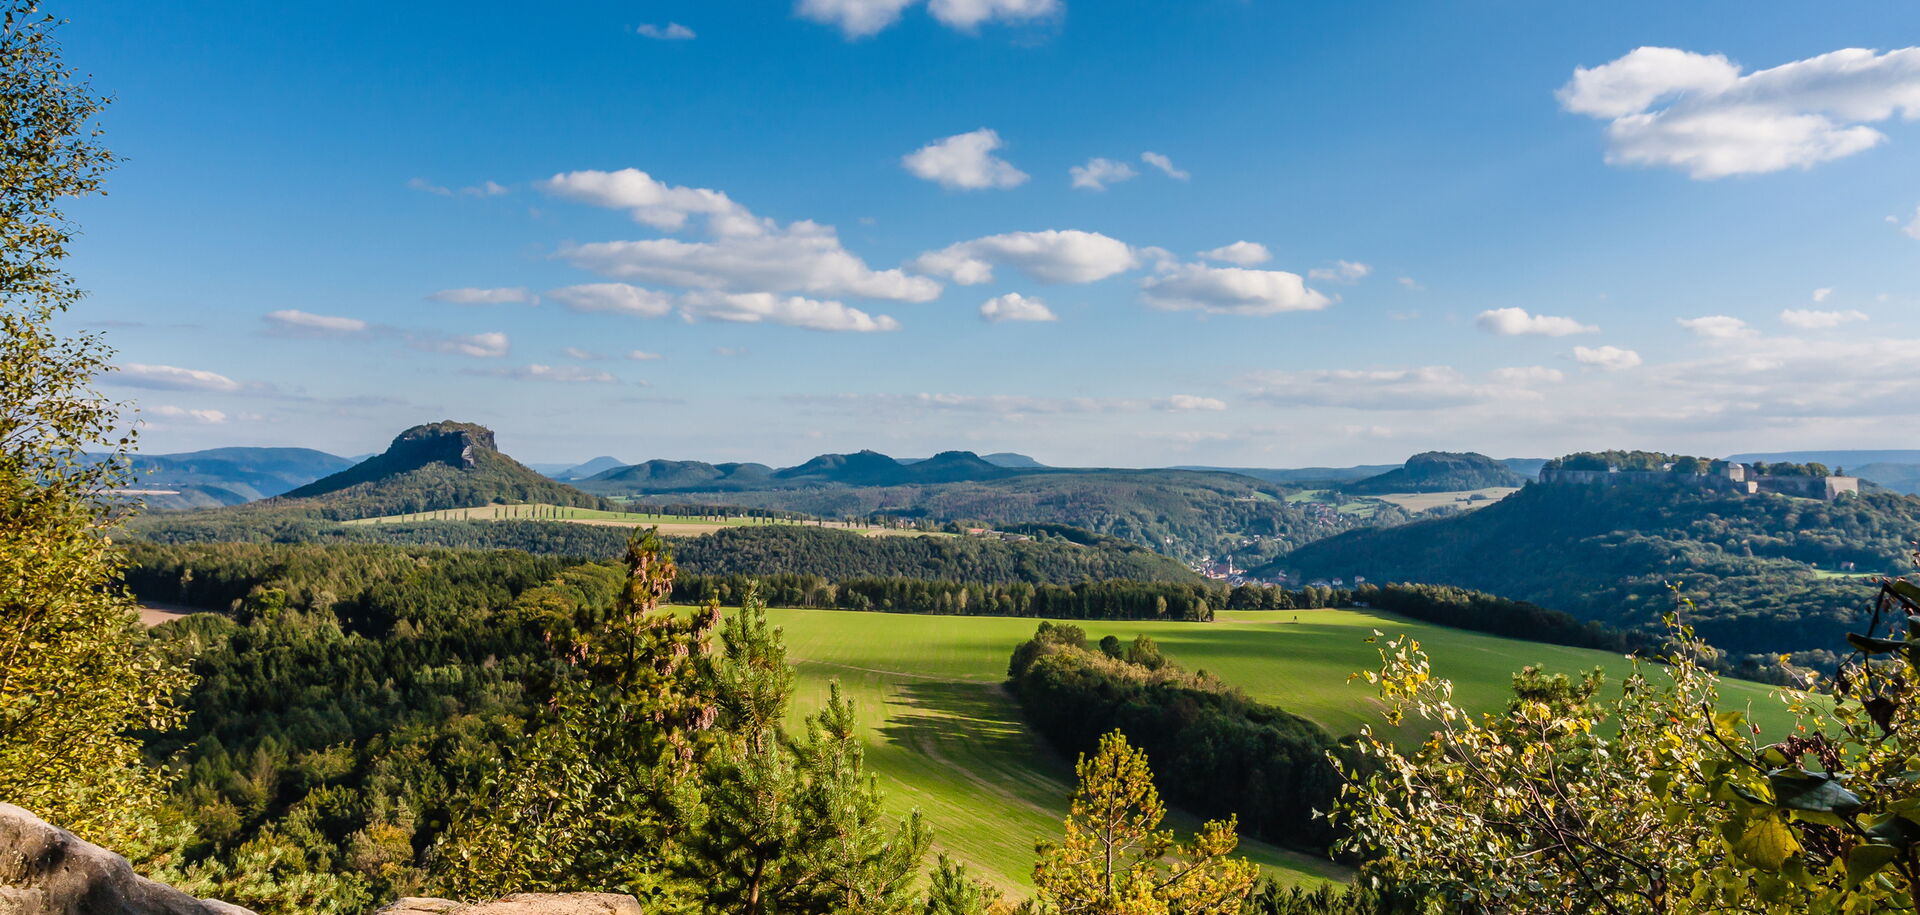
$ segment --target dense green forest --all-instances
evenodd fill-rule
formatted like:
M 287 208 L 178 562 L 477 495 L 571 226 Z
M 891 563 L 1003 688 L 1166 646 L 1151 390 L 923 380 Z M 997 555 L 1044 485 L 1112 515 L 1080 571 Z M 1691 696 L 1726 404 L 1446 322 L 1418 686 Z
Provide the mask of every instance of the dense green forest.
M 1319 511 L 1285 501 L 1290 489 L 1234 474 L 1170 470 L 1033 472 L 1003 479 L 951 483 L 700 493 L 698 500 L 788 510 L 824 517 L 878 516 L 902 518 L 975 519 L 999 526 L 1038 522 L 1065 524 L 1124 539 L 1182 558 L 1216 555 L 1257 542 L 1268 556 L 1350 529 L 1404 522 L 1409 516 L 1390 505 L 1367 517 Z M 647 504 L 664 497 L 646 497 Z M 681 496 L 664 501 L 688 501 Z
M 1629 486 L 1537 484 L 1479 512 L 1380 530 L 1355 532 L 1304 547 L 1273 563 L 1271 570 L 1289 569 L 1310 578 L 1359 575 L 1374 580 L 1434 582 L 1493 592 L 1622 628 L 1656 629 L 1661 615 L 1677 608 L 1679 597 L 1695 602 L 1685 615 L 1714 644 L 1737 653 L 1798 652 L 1830 645 L 1832 633 L 1857 622 L 1871 588 L 1864 579 L 1818 576 L 1812 568 L 1897 573 L 1907 569 L 1911 541 L 1920 530 L 1920 499 L 1887 493 L 1848 494 L 1831 503 L 1770 494 L 1737 495 L 1648 482 Z
M 1252 699 L 1204 671 L 1187 673 L 1163 657 L 1150 638 L 1142 636 L 1127 644 L 1112 636 L 1091 647 L 1077 625 L 1042 623 L 1033 639 L 1015 649 L 1009 665 L 1009 684 L 1036 730 L 1067 756 L 1091 751 L 1102 735 L 1117 729 L 1154 759 L 1156 782 L 1165 796 L 1207 817 L 1237 816 L 1243 830 L 1279 843 L 1323 850 L 1334 837 L 1324 821 L 1312 813 L 1331 809 L 1340 780 L 1327 755 L 1340 749 L 1332 736 L 1308 720 Z

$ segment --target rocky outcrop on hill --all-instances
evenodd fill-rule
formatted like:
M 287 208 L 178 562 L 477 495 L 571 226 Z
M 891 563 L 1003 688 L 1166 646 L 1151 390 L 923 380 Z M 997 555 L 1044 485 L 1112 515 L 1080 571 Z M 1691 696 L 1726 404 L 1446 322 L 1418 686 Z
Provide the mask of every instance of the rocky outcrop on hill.
M 222 902 L 198 899 L 178 890 L 137 875 L 125 858 L 47 823 L 20 807 L 0 802 L 0 915 L 254 915 L 248 910 Z
M 22 808 L 0 802 L 0 915 L 256 915 L 250 910 L 217 900 L 201 899 L 136 874 L 125 858 L 43 821 Z M 643 915 L 639 904 L 632 896 L 600 893 L 514 894 L 492 902 L 462 903 L 444 898 L 405 897 L 375 911 L 375 915 Z

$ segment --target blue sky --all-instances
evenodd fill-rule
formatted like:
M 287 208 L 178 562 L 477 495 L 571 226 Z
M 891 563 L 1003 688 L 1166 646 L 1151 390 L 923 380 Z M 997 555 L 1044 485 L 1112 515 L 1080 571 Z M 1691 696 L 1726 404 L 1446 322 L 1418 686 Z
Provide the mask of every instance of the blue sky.
M 1286 466 L 1390 461 L 1427 448 L 1541 456 L 1585 448 L 1642 447 L 1715 454 L 1810 447 L 1910 447 L 1920 321 L 1920 9 L 1892 4 L 1287 4 L 1245 0 L 726 0 L 525 5 L 337 3 L 269 13 L 253 3 L 71 3 L 67 56 L 117 99 L 104 124 L 124 162 L 103 197 L 72 207 L 84 233 L 72 266 L 91 294 L 69 324 L 107 330 L 121 367 L 106 389 L 141 404 L 148 451 L 253 443 L 371 452 L 406 425 L 444 418 L 484 422 L 523 460 L 683 458 L 793 462 L 823 451 L 1019 450 L 1057 464 Z

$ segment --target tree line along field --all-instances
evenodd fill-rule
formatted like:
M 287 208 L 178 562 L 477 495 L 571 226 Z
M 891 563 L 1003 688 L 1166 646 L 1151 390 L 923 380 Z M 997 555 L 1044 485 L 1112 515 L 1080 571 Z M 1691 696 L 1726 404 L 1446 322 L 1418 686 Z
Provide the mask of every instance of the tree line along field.
M 773 609 L 768 618 L 783 630 L 790 660 L 799 675 L 795 714 L 808 714 L 823 705 L 831 680 L 857 701 L 870 767 L 881 778 L 889 806 L 899 813 L 917 807 L 928 817 L 938 848 L 979 868 L 989 880 L 1022 893 L 1029 891 L 1034 839 L 1056 835 L 1070 789 L 1072 761 L 1059 758 L 1024 724 L 1019 707 L 1003 687 L 1012 648 L 1030 637 L 1039 621 L 1028 619 Z M 1371 633 L 1412 634 L 1434 655 L 1438 674 L 1455 680 L 1457 702 L 1477 710 L 1493 710 L 1510 697 L 1511 674 L 1530 664 L 1569 675 L 1600 666 L 1615 685 L 1632 671 L 1629 660 L 1607 652 L 1547 645 L 1461 631 L 1364 610 L 1225 612 L 1212 624 L 1148 621 L 1076 620 L 1092 642 L 1106 635 L 1152 637 L 1175 664 L 1217 674 L 1254 697 L 1310 719 L 1337 735 L 1354 734 L 1363 722 L 1380 728 L 1373 691 L 1348 675 L 1378 667 Z M 1345 871 L 1331 862 L 1249 841 L 1241 847 L 1271 878 L 1294 884 L 1346 879 Z M 1763 725 L 1783 728 L 1787 719 L 1767 686 L 1724 680 L 1723 704 L 1751 710 Z M 1411 725 L 1398 732 L 1402 743 L 1418 739 Z M 1175 824 L 1184 831 L 1196 825 L 1190 817 Z
M 664 536 L 695 536 L 733 527 L 784 526 L 818 527 L 847 530 L 870 536 L 893 535 L 920 535 L 928 532 L 911 529 L 896 529 L 831 521 L 804 521 L 780 518 L 711 515 L 703 516 L 615 511 L 540 503 L 511 503 L 395 514 L 342 522 L 349 525 L 401 524 L 434 521 L 555 521 L 623 527 L 657 527 Z

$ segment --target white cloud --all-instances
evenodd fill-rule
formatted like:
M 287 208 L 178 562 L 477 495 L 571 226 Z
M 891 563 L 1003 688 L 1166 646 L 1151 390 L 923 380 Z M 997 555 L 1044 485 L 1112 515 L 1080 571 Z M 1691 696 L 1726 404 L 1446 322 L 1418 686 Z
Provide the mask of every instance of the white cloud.
M 1456 369 L 1445 365 L 1398 369 L 1271 370 L 1251 373 L 1242 379 L 1258 399 L 1278 405 L 1332 407 L 1371 410 L 1426 410 L 1504 400 L 1540 399 L 1540 395 L 1526 386 L 1544 380 L 1538 377 L 1496 378 L 1493 384 L 1476 383 Z
M 242 389 L 242 385 L 226 376 L 210 371 L 155 364 L 126 363 L 114 366 L 113 379 L 126 385 L 165 390 L 195 390 L 221 392 L 234 392 Z
M 678 231 L 693 215 L 707 218 L 709 231 L 717 235 L 756 235 L 770 227 L 721 191 L 664 184 L 640 169 L 626 168 L 617 171 L 583 170 L 557 174 L 534 185 L 549 195 L 604 208 L 628 210 L 634 220 L 664 231 Z
M 1917 207 L 1915 217 L 1901 230 L 1908 236 L 1916 239 L 1920 239 L 1920 207 Z
M 1103 158 L 1097 157 L 1090 159 L 1086 164 L 1070 167 L 1070 173 L 1073 187 L 1101 191 L 1105 190 L 1109 185 L 1133 179 L 1137 174 L 1133 168 L 1125 163 Z
M 1165 399 L 1162 409 L 1179 412 L 1200 411 L 1221 411 L 1226 409 L 1226 403 L 1220 399 L 1193 395 L 1175 394 Z
M 521 381 L 561 383 L 614 383 L 618 380 L 608 372 L 580 366 L 553 366 L 535 363 L 525 366 L 479 370 L 466 370 L 467 374 L 492 376 Z
M 664 27 L 653 24 L 643 24 L 635 28 L 636 32 L 642 36 L 658 40 L 668 40 L 673 41 L 694 39 L 696 35 L 692 29 L 678 23 L 670 22 Z
M 918 178 L 936 182 L 950 189 L 972 190 L 1015 187 L 1027 181 L 1030 176 L 992 153 L 1004 144 L 997 132 L 987 127 L 956 135 L 929 144 L 901 158 L 902 166 Z
M 1063 0 L 931 0 L 927 10 L 936 20 L 951 28 L 971 34 L 982 24 L 994 21 L 1027 22 L 1056 17 L 1064 11 Z M 882 31 L 898 21 L 903 10 L 920 0 L 798 0 L 795 9 L 798 16 L 820 23 L 837 26 L 848 39 L 864 38 Z
M 1191 177 L 1189 172 L 1176 168 L 1168 156 L 1150 151 L 1141 153 L 1141 161 L 1161 171 L 1168 176 L 1177 180 L 1186 181 Z
M 509 337 L 503 332 L 486 332 L 472 335 L 454 335 L 442 338 L 421 339 L 414 341 L 415 346 L 427 350 L 479 358 L 497 358 L 506 356 L 510 348 Z
M 1566 375 L 1560 370 L 1539 366 L 1497 368 L 1488 374 L 1496 382 L 1507 384 L 1526 385 L 1563 382 Z
M 539 300 L 523 287 L 502 287 L 486 288 L 466 287 L 438 291 L 426 297 L 432 301 L 456 304 L 535 304 Z
M 1410 277 L 1402 276 L 1397 279 L 1398 283 L 1405 288 L 1415 291 L 1422 290 L 1424 287 L 1414 279 Z
M 594 351 L 571 346 L 562 348 L 561 353 L 568 358 L 580 361 L 598 361 L 607 358 L 604 354 Z
M 1057 320 L 1057 316 L 1038 298 L 1028 297 L 1015 293 L 1008 293 L 990 299 L 979 307 L 979 313 L 984 320 L 991 322 L 1013 321 L 1018 322 L 1049 322 Z
M 598 283 L 577 285 L 549 290 L 545 295 L 565 305 L 569 310 L 582 313 L 607 312 L 647 317 L 661 317 L 673 309 L 673 298 L 668 294 L 623 283 Z
M 772 323 L 815 330 L 843 332 L 874 332 L 899 330 L 900 325 L 894 318 L 884 315 L 873 315 L 837 301 L 824 301 L 795 296 L 782 296 L 764 292 L 728 294 L 724 293 L 694 292 L 682 297 L 680 307 L 683 314 L 704 319 L 740 323 Z
M 797 15 L 816 22 L 838 26 L 846 37 L 851 39 L 869 36 L 889 27 L 899 19 L 901 11 L 919 0 L 800 0 L 795 9 Z
M 1536 335 L 1554 337 L 1597 332 L 1598 327 L 1583 324 L 1573 318 L 1530 314 L 1522 308 L 1509 307 L 1484 311 L 1476 319 L 1476 324 L 1484 330 L 1501 336 Z
M 1685 318 L 1677 319 L 1677 323 L 1699 336 L 1710 339 L 1725 340 L 1744 338 L 1754 336 L 1756 332 L 1743 320 L 1728 315 L 1713 315 L 1694 318 Z
M 1136 267 L 1138 260 L 1129 245 L 1103 234 L 1074 230 L 1049 230 L 1038 232 L 1018 232 L 984 237 L 923 254 L 910 265 L 915 270 L 947 277 L 964 286 L 990 282 L 995 265 L 1008 265 L 1043 283 L 1085 283 L 1103 279 Z
M 1812 302 L 1819 303 L 1825 301 L 1835 291 L 1831 288 L 1818 288 L 1813 291 L 1812 296 Z
M 353 318 L 315 314 L 297 310 L 288 309 L 271 312 L 264 317 L 274 330 L 284 333 L 319 335 L 351 335 L 364 333 L 369 327 L 368 322 Z
M 172 405 L 160 405 L 146 408 L 142 412 L 173 419 L 182 419 L 204 424 L 225 424 L 229 417 L 225 412 L 213 409 L 190 409 Z
M 1364 263 L 1342 260 L 1338 260 L 1332 268 L 1316 268 L 1309 271 L 1309 277 L 1316 280 L 1349 283 L 1357 282 L 1371 273 L 1371 267 Z
M 1637 352 L 1609 345 L 1590 348 L 1582 346 L 1575 347 L 1573 353 L 1575 360 L 1581 364 L 1611 371 L 1631 368 L 1641 365 L 1643 360 Z
M 928 11 L 935 19 L 952 28 L 969 33 L 975 32 L 980 24 L 990 21 L 1021 22 L 1055 17 L 1064 11 L 1064 4 L 1059 0 L 930 0 Z
M 1331 302 L 1326 296 L 1307 287 L 1300 275 L 1284 271 L 1256 270 L 1236 267 L 1222 268 L 1193 263 L 1163 266 L 1161 274 L 1142 281 L 1142 297 L 1151 306 L 1165 310 L 1198 310 L 1215 313 L 1263 315 L 1294 311 L 1323 309 Z
M 776 291 L 912 302 L 928 301 L 940 295 L 939 283 L 895 269 L 876 271 L 844 248 L 831 227 L 801 221 L 766 235 L 725 237 L 708 242 L 688 242 L 675 239 L 600 242 L 562 247 L 558 253 L 572 265 L 617 278 L 648 281 L 684 288 L 745 292 Z
M 1268 248 L 1261 244 L 1242 240 L 1225 246 L 1198 253 L 1201 258 L 1243 266 L 1251 266 L 1271 260 L 1271 254 Z
M 417 177 L 409 180 L 407 186 L 411 189 L 441 196 L 493 197 L 509 193 L 510 189 L 491 180 L 485 181 L 478 185 L 455 189 L 435 184 Z
M 658 360 L 662 358 L 661 354 L 637 349 L 629 351 L 625 354 L 624 358 L 631 361 L 651 361 Z
M 1868 49 L 1845 49 L 1742 75 L 1742 67 L 1722 55 L 1707 55 L 1669 48 L 1644 47 L 1596 68 L 1579 68 L 1557 94 L 1565 110 L 1608 120 L 1609 164 L 1682 167 L 1696 180 L 1808 167 L 1863 151 L 1886 141 L 1886 135 L 1866 125 L 1901 115 L 1909 119 L 1920 117 L 1920 48 L 1911 47 L 1880 54 Z
M 1857 310 L 1838 310 L 1789 309 L 1781 311 L 1780 320 L 1790 326 L 1803 329 L 1828 329 L 1850 322 L 1868 320 L 1868 315 Z

